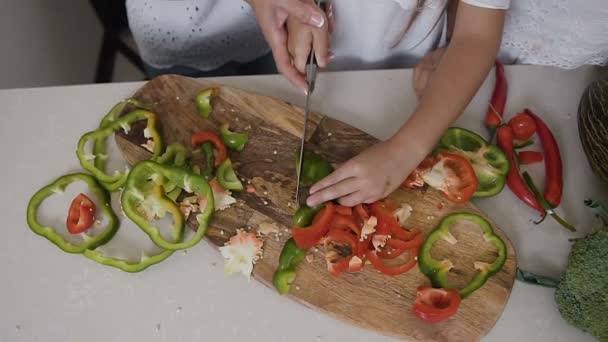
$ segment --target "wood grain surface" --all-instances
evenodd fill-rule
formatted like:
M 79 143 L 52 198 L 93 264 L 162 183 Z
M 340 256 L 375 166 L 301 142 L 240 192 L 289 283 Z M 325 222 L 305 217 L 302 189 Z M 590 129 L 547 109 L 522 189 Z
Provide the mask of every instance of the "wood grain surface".
M 291 236 L 289 229 L 295 208 L 295 157 L 303 127 L 303 111 L 300 107 L 266 96 L 246 92 L 242 90 L 174 75 L 167 75 L 153 79 L 136 92 L 133 97 L 153 105 L 162 127 L 162 134 L 166 144 L 179 142 L 189 147 L 192 133 L 203 130 L 218 131 L 220 124 L 227 122 L 233 130 L 248 133 L 250 140 L 243 152 L 230 152 L 230 157 L 235 165 L 238 176 L 256 187 L 256 193 L 242 192 L 234 194 L 238 202 L 229 209 L 216 212 L 206 238 L 217 247 L 221 246 L 240 228 L 256 230 L 261 222 L 270 222 L 280 226 L 280 233 L 264 237 L 264 256 L 254 267 L 254 278 L 270 287 L 283 244 Z M 311 249 L 312 259 L 303 262 L 298 269 L 296 282 L 292 285 L 290 294 L 285 296 L 307 306 L 361 327 L 374 330 L 382 334 L 414 341 L 473 341 L 481 339 L 495 324 L 507 303 L 515 277 L 516 258 L 512 243 L 494 223 L 493 228 L 504 240 L 508 248 L 506 265 L 480 289 L 463 301 L 457 314 L 447 321 L 436 324 L 428 324 L 416 318 L 411 312 L 418 286 L 429 283 L 417 267 L 400 276 L 386 276 L 379 273 L 369 264 L 360 272 L 335 277 L 328 274 L 322 249 Z M 318 113 L 311 113 L 307 146 L 335 164 L 346 161 L 377 141 L 375 138 L 344 123 Z M 455 265 L 448 279 L 455 285 L 464 285 L 475 273 L 473 261 L 492 262 L 497 254 L 492 245 L 483 241 L 480 229 L 463 221 L 451 229 L 458 242 L 455 246 L 440 240 L 433 249 L 433 256 L 438 259 L 449 258 Z M 444 200 L 441 194 L 433 190 L 417 191 L 399 189 L 389 196 L 397 202 L 411 204 L 413 211 L 406 224 L 420 229 L 426 236 L 445 215 L 457 212 L 473 212 L 486 216 L 472 204 L 457 205 Z M 141 145 L 144 141 L 140 126 L 134 126 L 129 135 L 117 134 L 116 141 L 125 158 L 132 164 L 151 156 Z M 213 111 L 209 119 L 204 119 L 197 113 L 194 98 L 199 91 L 212 85 L 220 87 L 219 96 L 213 100 Z M 191 227 L 197 227 L 192 214 L 189 221 Z M 195 163 L 203 162 L 195 155 Z

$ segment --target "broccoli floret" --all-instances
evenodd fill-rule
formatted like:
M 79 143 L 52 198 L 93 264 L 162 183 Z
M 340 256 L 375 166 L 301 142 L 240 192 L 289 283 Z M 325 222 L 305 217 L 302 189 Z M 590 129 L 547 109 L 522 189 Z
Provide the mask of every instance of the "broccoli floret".
M 555 293 L 555 298 L 561 315 L 566 321 L 584 331 L 588 332 L 601 341 L 608 341 L 608 230 L 599 230 L 583 238 L 576 240 L 570 253 L 566 270 L 562 277 Z

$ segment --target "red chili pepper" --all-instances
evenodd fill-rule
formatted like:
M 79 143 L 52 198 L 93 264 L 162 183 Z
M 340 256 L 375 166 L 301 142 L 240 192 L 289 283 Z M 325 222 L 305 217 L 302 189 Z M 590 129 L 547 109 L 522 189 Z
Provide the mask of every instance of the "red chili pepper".
M 507 97 L 508 87 L 506 78 L 504 72 L 504 68 L 500 62 L 496 60 L 495 65 L 495 74 L 496 76 L 495 85 L 490 105 L 487 112 L 485 122 L 486 126 L 492 130 L 496 129 L 501 124 Z
M 536 126 L 536 132 L 541 142 L 544 151 L 545 159 L 546 186 L 545 187 L 544 196 L 548 203 L 555 207 L 559 206 L 563 190 L 562 162 L 558 145 L 556 140 L 548 127 L 542 119 L 528 109 L 525 109 L 525 113 L 529 115 L 534 119 Z
M 204 132 L 194 133 L 191 139 L 193 147 L 196 147 L 206 142 L 211 142 L 214 146 L 217 151 L 215 158 L 215 166 L 217 167 L 221 165 L 223 161 L 227 158 L 227 150 L 225 145 L 221 139 L 215 134 L 211 132 L 206 131 Z
M 506 155 L 509 160 L 511 166 L 507 178 L 507 185 L 517 197 L 529 206 L 540 212 L 543 217 L 545 216 L 546 212 L 544 208 L 539 203 L 534 195 L 526 185 L 519 172 L 515 158 L 513 143 L 514 139 L 513 135 L 512 128 L 508 126 L 500 126 L 497 131 L 498 141 L 497 139 L 498 145 Z
M 518 158 L 520 166 L 521 165 L 526 165 L 531 164 L 538 163 L 543 161 L 543 156 L 541 152 L 535 151 L 522 151 L 518 153 Z

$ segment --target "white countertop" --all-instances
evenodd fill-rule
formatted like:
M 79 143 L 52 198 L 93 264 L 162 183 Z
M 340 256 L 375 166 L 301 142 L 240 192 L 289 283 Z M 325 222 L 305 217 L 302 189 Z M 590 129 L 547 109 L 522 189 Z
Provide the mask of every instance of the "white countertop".
M 3 161 L 0 171 L 0 206 L 4 217 L 3 236 L 0 240 L 0 341 L 239 341 L 377 341 L 390 339 L 330 318 L 280 296 L 253 280 L 249 284 L 242 276 L 225 277 L 219 252 L 202 242 L 186 254 L 178 252 L 166 261 L 139 274 L 130 274 L 97 264 L 79 255 L 66 254 L 27 227 L 25 213 L 28 200 L 36 190 L 63 174 L 81 169 L 75 154 L 77 140 L 84 132 L 95 129 L 102 115 L 120 99 L 130 96 L 143 83 L 127 83 L 28 89 L 0 90 L 0 151 Z M 608 194 L 607 190 L 591 172 L 579 141 L 576 118 L 576 111 L 582 90 L 594 78 L 599 76 L 597 69 L 589 68 L 567 71 L 550 68 L 518 66 L 505 68 L 509 82 L 508 115 L 529 106 L 548 122 L 558 139 L 564 161 L 565 189 L 561 213 L 578 226 L 582 235 L 591 228 L 592 217 L 583 204 L 584 199 Z M 387 138 L 405 120 L 415 105 L 409 69 L 321 74 L 312 104 L 314 109 L 354 125 L 380 138 Z M 509 236 L 517 250 L 519 267 L 557 277 L 563 269 L 569 250 L 569 234 L 549 219 L 537 227 L 531 223 L 537 216 L 505 188 L 500 196 L 476 202 Z M 593 339 L 562 321 L 553 301 L 553 291 L 516 282 L 506 310 L 485 341 L 581 341 Z M 301 105 L 304 99 L 279 76 L 256 76 L 220 79 L 225 84 L 276 97 Z M 457 124 L 485 134 L 482 122 L 493 85 L 493 72 Z M 542 175 L 542 166 L 534 166 L 533 175 Z M 122 225 L 132 224 L 125 219 Z

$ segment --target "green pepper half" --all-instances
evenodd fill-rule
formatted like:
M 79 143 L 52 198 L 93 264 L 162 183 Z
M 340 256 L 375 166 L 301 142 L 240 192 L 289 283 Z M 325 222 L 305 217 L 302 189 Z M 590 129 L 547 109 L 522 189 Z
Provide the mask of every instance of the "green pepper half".
M 129 174 L 121 199 L 122 205 L 126 215 L 141 229 L 148 235 L 157 246 L 169 250 L 177 250 L 189 248 L 197 244 L 205 235 L 214 210 L 214 199 L 211 187 L 201 176 L 179 167 L 164 165 L 149 160 L 137 163 Z M 144 205 L 151 188 L 156 184 L 163 184 L 170 181 L 188 193 L 192 193 L 203 198 L 205 202 L 196 218 L 199 225 L 194 236 L 190 240 L 183 242 L 168 241 L 161 235 L 159 227 L 154 225 L 140 212 L 140 208 Z M 168 199 L 161 206 L 172 211 L 176 210 L 177 206 Z
M 108 192 L 100 186 L 96 179 L 87 174 L 81 173 L 73 173 L 58 178 L 52 183 L 37 191 L 30 200 L 27 209 L 27 221 L 29 226 L 33 232 L 46 238 L 62 250 L 69 253 L 81 253 L 88 249 L 93 249 L 106 243 L 113 237 L 118 229 L 119 222 L 111 206 L 111 200 Z M 44 200 L 54 194 L 59 194 L 63 193 L 68 185 L 77 181 L 82 181 L 86 183 L 96 196 L 98 206 L 108 219 L 108 224 L 101 233 L 92 237 L 88 237 L 85 233 L 83 243 L 79 245 L 75 245 L 65 240 L 53 227 L 43 226 L 38 222 L 37 215 L 37 211 Z
M 499 236 L 495 234 L 489 222 L 482 217 L 472 213 L 456 213 L 447 216 L 442 219 L 437 228 L 430 233 L 421 247 L 418 258 L 419 267 L 422 273 L 429 277 L 434 288 L 450 288 L 447 278 L 449 272 L 453 265 L 449 260 L 444 260 L 440 261 L 433 258 L 431 254 L 431 250 L 434 243 L 441 239 L 454 240 L 449 230 L 453 223 L 462 220 L 468 220 L 479 225 L 483 233 L 484 240 L 493 244 L 497 249 L 498 256 L 492 264 L 480 263 L 475 262 L 475 267 L 479 270 L 467 286 L 459 290 L 461 298 L 465 298 L 479 288 L 484 285 L 488 278 L 499 271 L 503 266 L 506 260 L 506 246 L 503 240 Z
M 301 182 L 304 184 L 311 184 L 316 182 L 324 178 L 333 172 L 333 168 L 330 163 L 317 154 L 309 150 L 305 150 L 303 154 L 304 162 L 303 160 Z M 296 170 L 298 170 L 299 160 L 299 151 L 296 157 Z
M 94 154 L 88 156 L 85 151 L 85 145 L 89 140 L 105 139 L 119 129 L 123 129 L 127 131 L 132 123 L 142 120 L 147 120 L 147 127 L 144 134 L 148 136 L 154 141 L 153 158 L 158 157 L 162 151 L 162 140 L 156 128 L 156 116 L 151 112 L 143 110 L 135 110 L 112 122 L 103 128 L 84 134 L 79 140 L 76 153 L 82 167 L 93 174 L 108 190 L 113 191 L 123 186 L 127 178 L 127 171 L 121 172 L 117 171 L 114 175 L 108 175 L 105 170 L 96 167 L 92 161 L 98 157 Z
M 220 126 L 220 136 L 225 145 L 229 148 L 235 151 L 242 151 L 247 143 L 249 139 L 247 134 L 243 133 L 238 133 L 230 131 L 229 124 L 226 123 Z
M 473 197 L 481 198 L 494 196 L 502 191 L 506 183 L 506 178 L 510 167 L 508 159 L 502 151 L 495 146 L 490 144 L 479 135 L 467 129 L 456 127 L 450 127 L 444 134 L 440 140 L 438 148 L 443 151 L 460 155 L 466 158 L 470 161 L 479 182 L 478 188 Z

